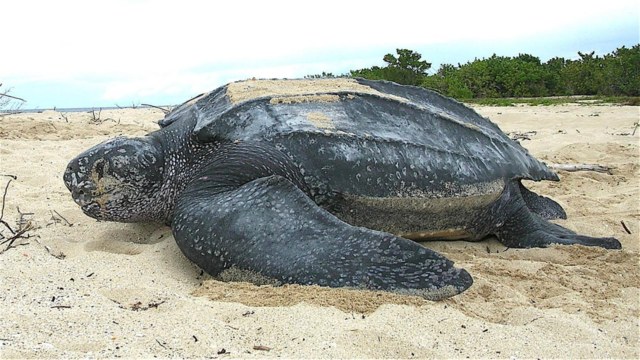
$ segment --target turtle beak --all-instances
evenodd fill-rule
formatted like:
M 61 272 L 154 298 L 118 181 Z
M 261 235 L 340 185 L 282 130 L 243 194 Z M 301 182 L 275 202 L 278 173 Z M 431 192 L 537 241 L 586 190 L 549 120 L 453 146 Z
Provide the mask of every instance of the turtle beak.
M 77 204 L 82 207 L 89 205 L 92 201 L 92 197 L 91 195 L 96 189 L 92 181 L 88 181 L 87 174 L 82 171 L 80 163 L 81 159 L 76 158 L 69 163 L 63 176 L 63 179 L 66 186 L 71 193 L 72 197 Z
M 79 181 L 82 177 L 82 172 L 74 171 L 73 166 L 70 164 L 65 172 L 64 177 L 65 184 L 69 190 L 75 203 L 80 206 L 81 210 L 88 216 L 89 216 L 99 220 L 102 216 L 101 208 L 92 195 L 96 189 L 94 184 L 92 182 L 84 180 Z

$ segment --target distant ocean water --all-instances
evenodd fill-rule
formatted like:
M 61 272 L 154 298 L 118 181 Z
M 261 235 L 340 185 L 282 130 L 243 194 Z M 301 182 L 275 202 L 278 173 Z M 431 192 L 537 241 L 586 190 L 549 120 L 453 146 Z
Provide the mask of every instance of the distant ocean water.
M 41 113 L 48 110 L 54 110 L 58 112 L 68 113 L 71 112 L 89 112 L 93 110 L 102 110 L 125 109 L 130 109 L 134 107 L 121 106 L 123 107 L 117 107 L 94 107 L 72 108 L 61 108 L 31 109 L 21 109 L 17 110 L 7 109 L 0 109 L 0 113 Z M 153 107 L 140 105 L 135 108 L 140 109 L 149 109 Z M 167 108 L 172 107 L 172 105 L 163 105 L 162 108 Z

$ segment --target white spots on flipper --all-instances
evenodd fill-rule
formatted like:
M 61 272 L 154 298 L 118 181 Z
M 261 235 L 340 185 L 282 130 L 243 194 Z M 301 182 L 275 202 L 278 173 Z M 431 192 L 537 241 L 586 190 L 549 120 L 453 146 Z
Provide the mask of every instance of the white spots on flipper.
M 215 195 L 203 192 L 181 200 L 178 206 L 179 210 L 174 222 L 176 241 L 188 257 L 214 276 L 225 273 L 231 268 L 288 283 L 311 284 L 368 288 L 399 288 L 419 286 L 416 291 L 425 293 L 444 286 L 456 276 L 456 271 L 447 260 L 436 254 L 427 251 L 418 245 L 390 235 L 353 227 L 341 222 L 317 206 L 290 182 L 280 177 L 273 176 L 252 181 L 233 190 Z M 209 225 L 205 240 L 201 240 L 196 234 L 204 218 Z M 372 266 L 361 266 L 360 258 L 374 259 Z M 242 234 L 242 241 L 237 240 L 238 234 Z M 424 259 L 417 261 L 416 254 Z

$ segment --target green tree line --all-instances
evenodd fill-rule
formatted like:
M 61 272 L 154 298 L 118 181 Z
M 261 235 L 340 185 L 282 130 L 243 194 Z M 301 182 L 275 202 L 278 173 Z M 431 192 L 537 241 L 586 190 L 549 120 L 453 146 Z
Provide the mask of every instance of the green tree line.
M 443 64 L 432 76 L 426 72 L 432 67 L 419 53 L 406 49 L 396 49 L 396 55 L 388 54 L 382 58 L 386 65 L 350 71 L 346 76 L 360 77 L 377 80 L 382 79 L 406 85 L 420 86 L 433 89 L 445 95 L 459 99 L 517 97 L 534 97 L 580 95 L 625 96 L 640 97 L 640 43 L 630 48 L 623 46 L 604 56 L 578 52 L 579 59 L 571 60 L 556 56 L 543 63 L 538 57 L 528 54 L 521 54 L 515 57 L 507 57 L 494 55 L 488 58 L 478 59 L 459 65 Z M 322 75 L 332 77 L 332 73 Z

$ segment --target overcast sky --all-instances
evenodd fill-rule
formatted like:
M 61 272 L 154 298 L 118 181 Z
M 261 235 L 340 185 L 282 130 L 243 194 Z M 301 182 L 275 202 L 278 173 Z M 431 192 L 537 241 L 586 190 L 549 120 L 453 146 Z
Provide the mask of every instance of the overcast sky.
M 295 78 L 324 71 L 339 74 L 355 69 L 383 64 L 382 57 L 398 48 L 407 48 L 420 52 L 436 71 L 441 62 L 456 64 L 493 55 L 513 56 L 529 52 L 545 61 L 554 56 L 576 59 L 578 51 L 605 54 L 623 45 L 630 47 L 640 42 L 640 1 L 605 0 L 553 1 L 373 1 L 326 0 L 304 1 L 217 1 L 163 0 L 55 1 L 0 1 L 0 17 L 3 33 L 0 39 L 0 90 L 11 86 L 11 94 L 25 98 L 24 108 L 124 106 L 132 103 L 175 104 L 230 81 L 249 78 Z

